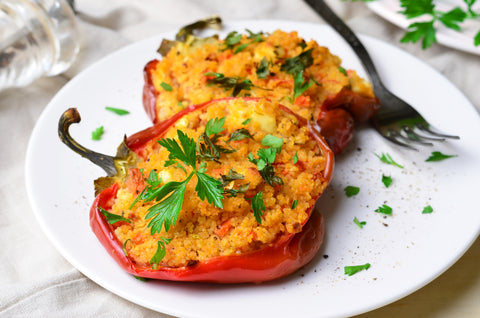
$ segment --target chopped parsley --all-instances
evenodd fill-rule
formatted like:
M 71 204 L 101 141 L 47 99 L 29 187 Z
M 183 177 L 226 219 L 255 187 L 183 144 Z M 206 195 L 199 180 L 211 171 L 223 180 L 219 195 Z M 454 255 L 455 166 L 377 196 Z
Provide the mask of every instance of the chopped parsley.
M 107 211 L 101 207 L 99 207 L 100 212 L 104 215 L 106 219 L 109 224 L 114 224 L 121 221 L 129 223 L 131 223 L 130 219 L 126 218 L 123 217 L 123 216 L 111 213 Z
M 134 278 L 135 278 L 140 281 L 145 282 L 149 281 L 148 280 L 147 278 L 142 277 L 134 275 L 133 274 Z
M 344 188 L 344 191 L 347 197 L 351 197 L 358 194 L 360 190 L 360 188 L 355 186 L 348 186 Z
M 241 123 L 243 124 L 241 125 L 246 125 L 251 122 L 251 120 L 253 119 L 249 118 L 247 119 Z
M 302 94 L 316 82 L 311 79 L 305 80 L 304 75 L 304 70 L 313 64 L 313 59 L 312 55 L 313 49 L 308 50 L 304 51 L 297 56 L 285 60 L 284 64 L 282 64 L 281 69 L 283 71 L 294 76 L 294 88 L 293 101 Z
M 353 222 L 360 228 L 364 228 L 362 227 L 366 225 L 366 221 L 364 221 L 360 222 L 357 218 L 358 217 L 354 217 L 354 218 Z
M 242 90 L 251 90 L 252 87 L 257 87 L 248 79 L 241 79 L 238 77 L 226 77 L 221 73 L 208 72 L 203 74 L 206 76 L 211 77 L 213 76 L 213 78 L 207 78 L 207 85 L 216 85 L 223 88 L 227 91 L 232 90 L 232 96 L 234 97 L 238 95 Z
M 196 144 L 197 157 L 197 161 L 214 161 L 219 162 L 219 160 L 221 153 L 231 153 L 236 151 L 232 148 L 228 149 L 218 144 L 219 139 L 222 135 L 219 134 L 224 130 L 223 126 L 225 121 L 225 117 L 224 117 L 219 119 L 220 118 L 211 119 L 206 123 L 205 131 L 199 138 Z
M 258 223 L 261 224 L 261 217 L 266 210 L 263 199 L 263 195 L 262 191 L 259 191 L 251 200 L 251 204 L 254 215 L 255 218 Z
M 391 185 L 392 181 L 392 180 L 391 176 L 388 176 L 382 175 L 382 182 L 385 186 L 387 188 Z
M 274 169 L 272 165 L 274 162 L 276 157 L 277 151 L 275 148 L 269 147 L 271 148 L 262 148 L 257 151 L 258 159 L 254 159 L 252 153 L 249 153 L 247 158 L 251 162 L 256 165 L 259 172 L 262 177 L 269 185 L 274 186 L 274 184 L 283 185 L 283 180 L 279 177 L 275 175 Z
M 276 149 L 278 154 L 279 152 L 280 154 L 283 143 L 283 139 L 270 134 L 268 134 L 261 140 L 261 144 L 264 146 L 268 147 L 272 147 Z
M 100 140 L 102 136 L 104 133 L 104 128 L 105 127 L 101 126 L 97 128 L 91 133 L 91 139 L 94 140 Z
M 165 256 L 166 254 L 166 244 L 169 244 L 171 240 L 163 237 L 162 236 L 158 242 L 157 240 L 157 250 L 153 257 L 150 260 L 150 264 L 153 264 L 152 269 L 156 269 L 158 265 Z
M 168 84 L 164 82 L 163 81 L 160 85 L 165 91 L 169 91 L 167 92 L 173 91 L 172 85 L 171 87 L 169 84 Z
M 347 72 L 344 67 L 339 66 L 338 69 L 340 72 L 346 76 L 348 76 Z
M 294 200 L 291 207 L 292 210 L 296 208 L 298 204 L 298 200 Z
M 456 155 L 446 155 L 440 152 L 436 151 L 434 152 L 432 152 L 429 158 L 425 160 L 426 162 L 441 161 L 450 158 L 458 156 Z
M 298 160 L 298 156 L 297 151 L 292 158 L 293 161 L 292 161 L 294 165 L 298 162 L 299 158 Z
M 370 268 L 371 264 L 367 263 L 363 265 L 347 266 L 344 267 L 344 271 L 345 275 L 351 276 L 363 270 L 367 270 Z
M 263 57 L 263 58 L 257 66 L 256 71 L 257 77 L 261 79 L 265 79 L 266 78 L 270 75 L 269 64 L 269 63 L 266 57 Z
M 393 211 L 393 209 L 387 205 L 385 204 L 381 205 L 383 206 L 378 207 L 375 211 L 375 212 L 387 215 L 391 215 Z
M 380 160 L 381 161 L 387 164 L 389 164 L 395 166 L 399 168 L 403 168 L 403 166 L 395 162 L 392 158 L 388 153 L 386 154 L 382 153 L 381 155 L 375 154 Z
M 429 214 L 433 212 L 433 208 L 429 205 L 425 207 L 424 206 L 424 210 L 423 208 L 422 214 Z
M 126 110 L 118 108 L 110 107 L 106 106 L 108 107 L 105 107 L 105 109 L 114 113 L 121 116 L 124 115 L 130 114 L 130 112 Z
M 235 141 L 239 141 L 245 139 L 253 139 L 253 137 L 248 130 L 244 128 L 240 128 L 231 133 L 231 134 L 227 142 Z

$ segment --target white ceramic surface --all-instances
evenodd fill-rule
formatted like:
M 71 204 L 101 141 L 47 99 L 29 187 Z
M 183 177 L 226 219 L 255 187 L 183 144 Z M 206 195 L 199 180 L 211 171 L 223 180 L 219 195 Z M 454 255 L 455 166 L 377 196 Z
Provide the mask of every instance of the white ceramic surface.
M 480 55 L 480 46 L 474 46 L 473 38 L 480 29 L 480 18 L 478 18 L 473 20 L 469 19 L 459 25 L 463 26 L 461 31 L 456 31 L 446 27 L 439 22 L 435 25 L 437 29 L 437 33 L 436 35 L 438 43 L 450 47 L 467 52 Z M 367 3 L 368 7 L 380 16 L 400 27 L 406 29 L 411 23 L 423 21 L 426 19 L 430 21 L 430 17 L 425 16 L 413 19 L 407 19 L 404 15 L 398 12 L 404 10 L 400 5 L 400 0 L 382 0 Z M 465 3 L 461 0 L 435 0 L 436 9 L 446 12 L 456 7 L 460 7 L 466 9 Z M 473 7 L 478 11 L 480 8 L 480 2 Z
M 52 100 L 40 117 L 31 137 L 26 157 L 26 181 L 29 198 L 40 226 L 61 254 L 75 267 L 95 282 L 114 293 L 140 305 L 162 312 L 183 317 L 247 317 L 264 316 L 287 317 L 340 317 L 362 313 L 387 304 L 411 293 L 434 279 L 454 263 L 468 248 L 480 232 L 480 215 L 473 189 L 480 179 L 479 158 L 480 118 L 470 103 L 451 83 L 430 67 L 395 47 L 369 37 L 361 36 L 387 86 L 417 108 L 432 123 L 444 131 L 459 135 L 461 139 L 421 150 L 417 153 L 399 148 L 389 143 L 368 127 L 361 127 L 350 145 L 337 159 L 334 180 L 319 202 L 319 208 L 327 219 L 325 243 L 312 263 L 290 277 L 258 285 L 223 285 L 180 283 L 157 281 L 141 282 L 123 271 L 110 257 L 90 230 L 88 216 L 93 198 L 93 180 L 104 175 L 103 171 L 64 146 L 57 136 L 58 119 L 63 111 L 70 107 L 77 107 L 82 117 L 82 123 L 71 127 L 71 133 L 80 143 L 99 152 L 113 154 L 125 134 L 129 135 L 150 125 L 141 105 L 144 65 L 151 59 L 160 57 L 155 52 L 162 38 L 174 38 L 173 32 L 127 46 L 100 61 L 70 81 Z M 272 31 L 277 28 L 296 30 L 307 39 L 313 38 L 343 58 L 343 67 L 356 69 L 364 75 L 359 62 L 346 43 L 331 29 L 321 25 L 287 21 L 255 21 L 228 22 L 222 35 L 232 30 Z M 350 277 L 343 274 L 344 266 L 363 264 L 371 263 L 370 269 Z M 435 150 L 459 156 L 440 162 L 424 162 L 430 153 Z M 404 170 L 381 163 L 374 154 L 390 153 L 396 161 L 404 165 Z M 131 110 L 130 116 L 118 116 L 104 110 L 105 105 Z M 90 133 L 101 124 L 106 128 L 102 141 L 91 141 Z M 385 217 L 373 211 L 384 202 L 393 208 L 393 215 Z M 343 192 L 346 185 L 360 186 L 360 194 L 348 199 Z M 387 190 L 381 181 L 382 174 L 393 176 L 393 183 Z M 368 223 L 362 230 L 353 223 L 354 216 Z M 421 214 L 426 204 L 434 208 L 433 214 Z

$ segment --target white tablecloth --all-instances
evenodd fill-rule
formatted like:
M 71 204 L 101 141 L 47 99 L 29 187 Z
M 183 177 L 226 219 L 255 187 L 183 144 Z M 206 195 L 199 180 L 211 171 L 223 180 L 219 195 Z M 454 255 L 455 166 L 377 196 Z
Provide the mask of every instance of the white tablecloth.
M 129 302 L 107 291 L 84 276 L 63 258 L 40 230 L 28 201 L 24 181 L 24 169 L 25 155 L 29 137 L 37 119 L 50 100 L 69 79 L 106 54 L 129 43 L 149 37 L 165 31 L 177 30 L 181 26 L 213 14 L 219 14 L 224 20 L 243 19 L 281 19 L 324 23 L 303 1 L 297 0 L 202 0 L 140 0 L 136 1 L 120 0 L 99 1 L 95 0 L 77 0 L 79 26 L 83 35 L 82 49 L 74 66 L 63 75 L 39 80 L 27 87 L 0 92 L 0 203 L 0 317 L 111 317 L 168 317 Z M 463 258 L 438 279 L 415 293 L 390 305 L 367 314 L 366 317 L 480 317 L 480 242 L 478 239 Z M 363 3 L 329 0 L 332 7 L 355 31 L 381 39 L 412 53 L 442 73 L 467 96 L 476 108 L 480 110 L 480 56 L 464 53 L 438 45 L 425 51 L 417 45 L 398 43 L 404 32 L 371 12 Z

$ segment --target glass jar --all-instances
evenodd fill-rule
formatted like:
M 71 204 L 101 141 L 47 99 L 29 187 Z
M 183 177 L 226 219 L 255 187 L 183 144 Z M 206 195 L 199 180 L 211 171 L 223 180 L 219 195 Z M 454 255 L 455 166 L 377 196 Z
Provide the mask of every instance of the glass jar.
M 59 74 L 68 69 L 73 62 L 79 50 L 79 32 L 75 20 L 75 16 L 72 8 L 66 0 L 0 0 L 0 90 L 11 87 L 25 86 L 41 76 L 51 76 Z

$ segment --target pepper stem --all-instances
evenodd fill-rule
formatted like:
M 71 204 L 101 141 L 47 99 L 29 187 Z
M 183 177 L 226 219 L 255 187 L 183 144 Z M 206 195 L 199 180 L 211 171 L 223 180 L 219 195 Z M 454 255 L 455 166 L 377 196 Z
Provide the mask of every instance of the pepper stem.
M 73 139 L 69 132 L 69 127 L 74 123 L 79 123 L 81 120 L 80 114 L 76 108 L 68 108 L 62 115 L 59 121 L 58 128 L 58 133 L 60 138 L 62 142 L 75 152 L 102 168 L 110 177 L 115 176 L 117 172 L 114 161 L 114 157 L 98 153 L 88 149 L 84 147 L 77 142 Z

